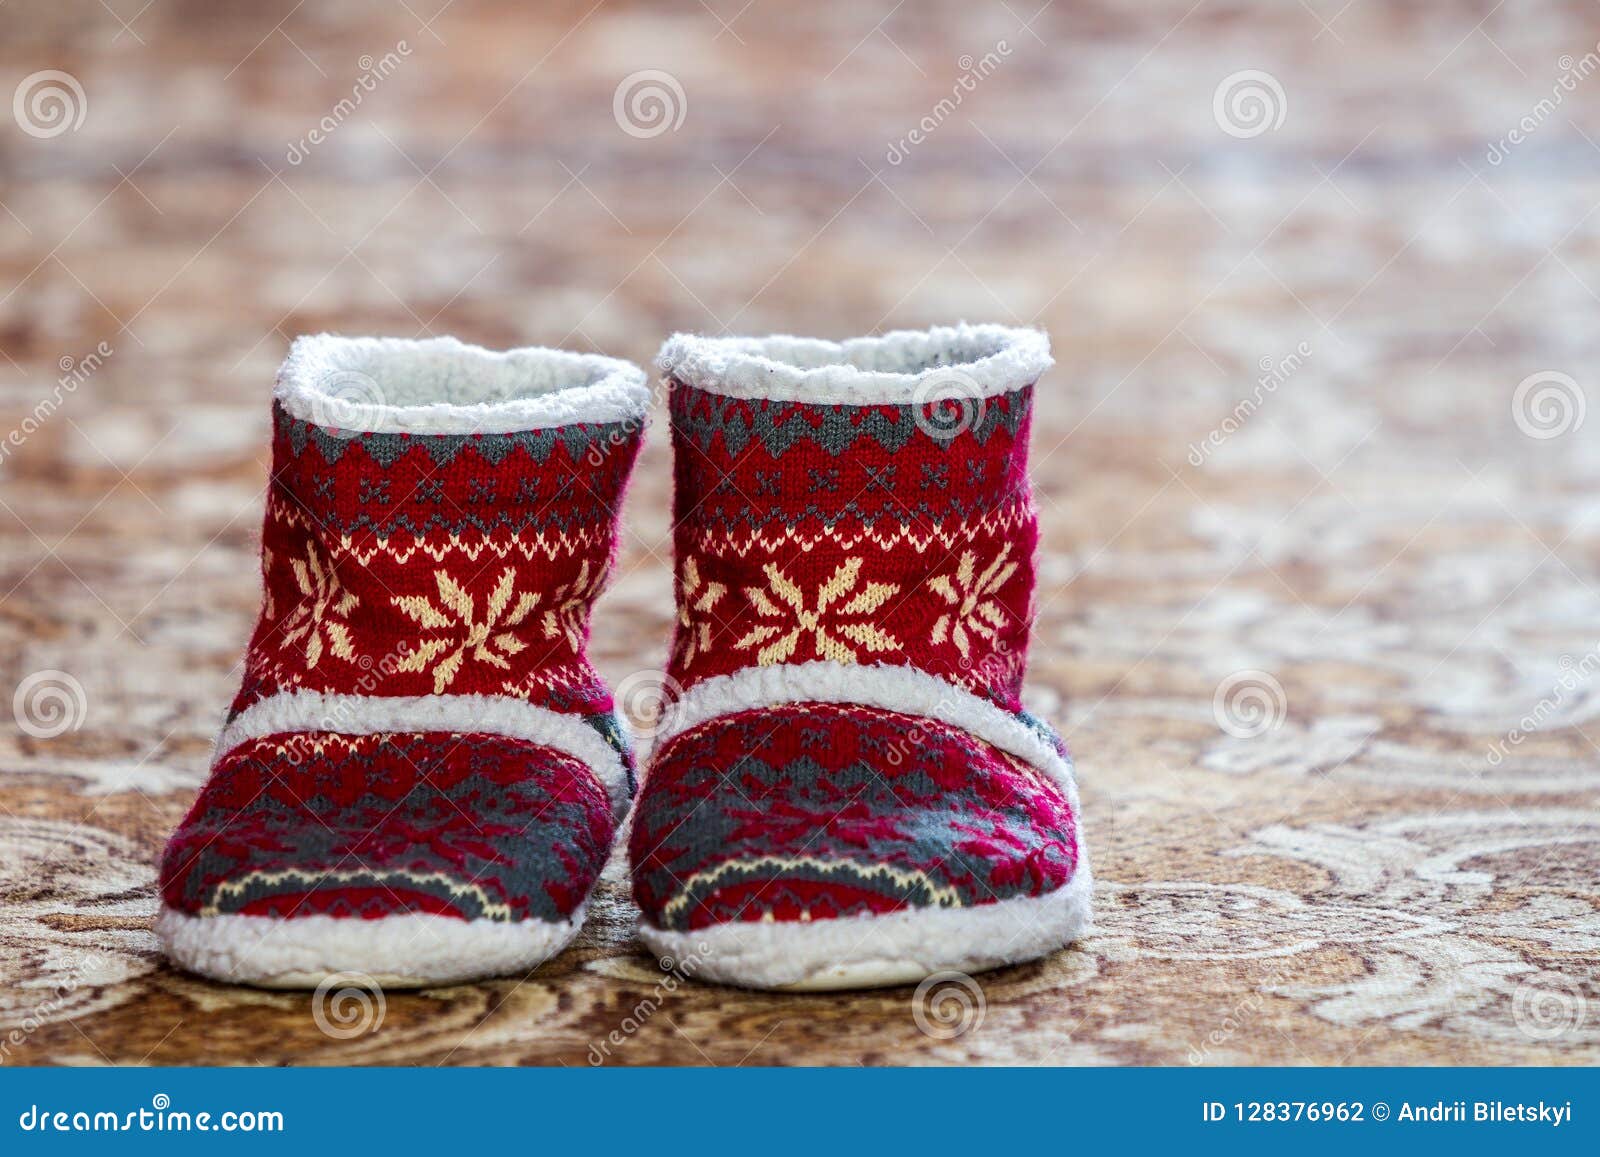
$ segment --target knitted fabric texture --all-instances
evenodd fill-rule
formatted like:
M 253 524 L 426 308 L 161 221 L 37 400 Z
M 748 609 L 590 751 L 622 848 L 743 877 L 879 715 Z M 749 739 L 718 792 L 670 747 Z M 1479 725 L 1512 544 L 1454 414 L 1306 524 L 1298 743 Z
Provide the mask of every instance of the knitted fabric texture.
M 815 920 L 920 907 L 969 907 L 1020 896 L 1038 896 L 1066 885 L 1076 868 L 1075 818 L 1059 786 L 1029 765 L 949 725 L 903 713 L 828 704 L 804 704 L 741 712 L 691 730 L 669 746 L 651 770 L 633 833 L 636 898 L 658 927 L 683 931 L 744 919 Z
M 801 922 L 929 908 L 965 908 L 1054 892 L 1071 881 L 1080 856 L 1077 822 L 1065 783 L 948 720 L 961 714 L 1022 724 L 1065 758 L 1055 733 L 1023 711 L 1020 699 L 1032 614 L 1038 525 L 1026 464 L 1034 379 L 1050 362 L 1042 351 L 1031 364 L 1010 354 L 1039 335 L 989 327 L 961 328 L 824 346 L 792 339 L 670 344 L 665 354 L 675 459 L 677 626 L 668 670 L 682 709 L 758 667 L 763 689 L 794 684 L 777 671 L 829 670 L 827 702 L 745 702 L 675 733 L 669 725 L 640 792 L 630 844 L 636 897 L 648 927 L 677 931 L 751 921 Z M 934 676 L 928 697 L 867 706 L 897 667 Z
M 162 898 L 170 909 L 207 917 L 231 913 L 282 918 L 320 914 L 362 919 L 414 912 L 487 920 L 565 919 L 583 902 L 610 849 L 615 830 L 607 797 L 591 771 L 575 758 L 526 741 L 484 734 L 432 733 L 341 735 L 323 732 L 273 736 L 247 742 L 223 756 L 198 804 L 171 840 Z
M 322 337 L 296 343 L 273 405 L 273 465 L 262 538 L 263 603 L 211 778 L 168 845 L 160 875 L 166 908 L 189 916 L 248 915 L 287 921 L 315 914 L 360 919 L 419 913 L 489 921 L 565 921 L 592 889 L 615 834 L 616 810 L 601 773 L 614 765 L 631 784 L 631 758 L 608 691 L 585 656 L 591 609 L 612 564 L 620 499 L 639 445 L 647 396 L 638 371 L 623 366 L 604 387 L 632 408 L 628 418 L 596 422 L 568 421 L 595 373 L 575 356 L 546 351 L 493 354 L 451 342 L 379 343 Z M 531 364 L 565 388 L 559 425 L 496 433 L 351 431 L 305 416 L 305 397 L 332 416 L 351 411 L 292 368 L 373 348 L 361 372 L 370 393 L 407 399 L 408 406 L 363 405 L 374 426 L 405 425 L 417 380 L 447 382 L 456 406 L 442 423 L 432 405 L 424 430 L 475 420 L 492 426 L 501 406 L 491 392 L 518 388 L 508 370 Z M 521 413 L 536 411 L 547 385 L 530 372 Z M 394 714 L 415 715 L 413 728 L 391 726 Z M 583 740 L 608 758 L 585 760 Z
M 601 424 L 503 434 L 449 435 L 366 433 L 349 436 L 292 417 L 275 405 L 274 465 L 262 538 L 263 610 L 248 651 L 243 682 L 232 714 L 289 689 L 367 695 L 481 694 L 510 696 L 564 712 L 609 716 L 612 700 L 585 656 L 591 607 L 606 578 L 616 538 L 616 509 L 637 448 L 638 428 Z

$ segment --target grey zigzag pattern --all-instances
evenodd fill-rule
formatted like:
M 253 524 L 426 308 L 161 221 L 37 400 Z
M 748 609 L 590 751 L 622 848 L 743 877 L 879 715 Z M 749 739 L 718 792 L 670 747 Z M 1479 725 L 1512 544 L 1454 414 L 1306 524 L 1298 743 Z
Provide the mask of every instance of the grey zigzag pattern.
M 361 433 L 342 438 L 322 427 L 294 417 L 275 404 L 275 420 L 279 430 L 286 435 L 296 456 L 304 452 L 307 443 L 313 444 L 326 462 L 335 463 L 357 443 L 378 465 L 386 468 L 411 449 L 422 448 L 439 467 L 450 464 L 463 450 L 472 449 L 493 466 L 520 447 L 536 462 L 546 462 L 558 444 L 566 447 L 573 461 L 581 461 L 590 448 L 615 446 L 639 435 L 644 423 L 637 421 L 576 425 L 500 434 L 436 435 L 412 435 L 388 433 Z
M 254 861 L 255 848 L 240 858 L 223 841 L 205 844 L 187 878 L 189 897 L 199 904 L 214 904 L 223 912 L 240 912 L 287 889 L 313 891 L 324 885 L 328 870 L 347 870 L 336 887 L 396 888 L 427 893 L 461 910 L 466 918 L 505 921 L 506 915 L 483 910 L 472 883 L 488 875 L 493 890 L 526 902 L 530 917 L 555 922 L 567 917 L 546 886 L 569 875 L 573 858 L 583 859 L 598 873 L 607 849 L 583 844 L 588 818 L 581 804 L 556 800 L 541 783 L 535 766 L 528 778 L 508 786 L 474 774 L 443 790 L 424 780 L 398 804 L 389 809 L 374 796 L 363 802 L 400 826 L 439 822 L 439 816 L 470 815 L 474 828 L 513 833 L 484 836 L 472 831 L 451 842 L 460 855 L 459 863 L 435 860 L 428 848 L 419 849 L 421 857 L 373 866 L 351 853 L 351 832 L 309 817 L 336 817 L 349 810 L 348 805 L 319 794 L 309 794 L 293 809 L 265 793 L 246 808 L 289 852 L 291 866 L 286 871 L 273 851 Z M 242 878 L 248 881 L 222 901 L 215 893 L 196 894 L 200 881 Z M 203 828 L 223 830 L 234 813 L 209 809 L 196 820 Z M 240 765 L 265 778 L 283 774 L 275 761 L 254 759 Z M 347 761 L 377 773 L 378 761 L 354 752 Z M 249 873 L 269 865 L 275 875 L 251 879 Z
M 604 740 L 621 758 L 627 778 L 628 795 L 630 799 L 636 794 L 638 787 L 635 756 L 630 732 L 621 724 L 614 712 L 582 715 L 583 722 L 599 733 Z
M 914 404 L 870 406 L 790 406 L 785 403 L 750 402 L 713 395 L 681 386 L 673 398 L 674 431 L 707 451 L 719 433 L 729 453 L 737 455 L 753 442 L 762 443 L 775 458 L 803 440 L 814 442 L 835 457 L 845 453 L 861 438 L 870 438 L 889 452 L 898 452 L 919 435 L 945 448 L 964 436 L 984 445 L 997 430 L 1003 429 L 1013 436 L 1032 409 L 1032 386 L 998 398 L 986 399 L 981 416 L 970 428 L 942 432 L 931 423 L 917 423 L 923 406 Z

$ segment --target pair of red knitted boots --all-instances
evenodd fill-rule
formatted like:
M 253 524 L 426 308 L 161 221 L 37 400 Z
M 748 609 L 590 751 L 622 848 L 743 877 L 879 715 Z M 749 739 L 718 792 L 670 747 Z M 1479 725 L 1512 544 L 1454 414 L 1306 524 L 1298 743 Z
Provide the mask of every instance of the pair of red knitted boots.
M 821 988 L 899 983 L 1034 958 L 1076 938 L 1088 922 L 1090 885 L 1070 760 L 1056 735 L 1019 704 L 1032 611 L 1037 521 L 1025 465 L 1034 383 L 1051 362 L 1046 337 L 1034 331 L 962 326 L 847 341 L 673 337 L 662 350 L 675 460 L 676 627 L 667 674 L 668 702 L 630 824 L 629 851 L 642 938 L 658 954 L 695 963 L 695 976 L 756 987 Z M 622 361 L 535 348 L 496 353 L 455 342 L 322 337 L 297 340 L 277 379 L 272 476 L 262 541 L 264 603 L 209 781 L 166 849 L 158 933 L 172 961 L 212 978 L 270 986 L 314 985 L 333 973 L 358 972 L 388 986 L 438 984 L 530 970 L 571 942 L 636 788 L 628 730 L 585 653 L 592 608 L 613 563 L 620 505 L 651 402 L 642 371 Z

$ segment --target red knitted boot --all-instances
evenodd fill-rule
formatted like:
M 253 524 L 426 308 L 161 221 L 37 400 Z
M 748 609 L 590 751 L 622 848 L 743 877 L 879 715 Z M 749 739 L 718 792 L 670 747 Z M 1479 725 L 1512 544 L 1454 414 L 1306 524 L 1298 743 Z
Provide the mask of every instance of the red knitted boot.
M 638 368 L 611 359 L 532 348 L 497 354 L 447 338 L 415 342 L 320 336 L 298 339 L 279 374 L 273 411 L 273 467 L 263 534 L 264 603 L 207 785 L 168 845 L 161 869 L 160 941 L 175 964 L 217 979 L 271 986 L 314 985 L 334 972 L 359 972 L 392 986 L 440 983 L 531 969 L 573 938 L 632 791 L 631 755 L 608 692 L 585 657 L 591 606 L 611 566 L 621 496 L 639 444 L 649 396 Z
M 830 988 L 911 982 L 943 970 L 973 971 L 1039 956 L 1076 938 L 1088 924 L 1090 877 L 1079 834 L 1074 778 L 1064 745 L 1019 703 L 1032 611 L 1037 520 L 1025 464 L 1034 382 L 1052 362 L 1040 332 L 966 326 L 833 343 L 781 337 L 758 340 L 675 337 L 663 347 L 674 442 L 678 624 L 668 672 L 674 692 L 634 817 L 630 853 L 643 939 L 659 954 L 697 961 L 697 975 L 752 987 Z

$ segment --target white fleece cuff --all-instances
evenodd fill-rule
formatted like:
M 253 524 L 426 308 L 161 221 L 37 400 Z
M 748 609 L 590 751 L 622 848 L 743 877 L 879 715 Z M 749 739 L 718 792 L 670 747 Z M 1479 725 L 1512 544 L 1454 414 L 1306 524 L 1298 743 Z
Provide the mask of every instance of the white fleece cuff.
M 663 375 L 712 393 L 741 398 L 856 405 L 929 403 L 952 397 L 993 397 L 1032 385 L 1052 364 L 1048 336 L 1035 329 L 963 324 L 920 331 L 901 331 L 838 342 L 778 335 L 762 338 L 713 338 L 680 333 L 666 340 L 656 362 Z
M 318 731 L 352 735 L 398 732 L 486 733 L 524 740 L 567 754 L 588 766 L 606 789 L 616 814 L 622 815 L 630 800 L 626 769 L 617 750 L 579 716 L 554 712 L 519 699 L 481 695 L 367 696 L 301 691 L 279 693 L 252 704 L 225 726 L 216 744 L 217 761 L 244 742 L 275 734 Z
M 536 347 L 495 352 L 448 337 L 412 340 L 319 334 L 297 338 L 278 373 L 275 396 L 291 416 L 322 426 L 369 433 L 453 434 L 506 433 L 586 423 L 642 422 L 651 401 L 643 370 L 623 360 Z
M 988 701 L 926 672 L 909 666 L 841 664 L 824 659 L 810 662 L 746 668 L 696 683 L 669 706 L 656 731 L 655 750 L 660 753 L 671 739 L 718 717 L 764 707 L 811 702 L 859 705 L 933 719 L 958 728 L 1042 770 L 1062 788 L 1075 815 L 1080 807 L 1073 767 L 1040 733 Z

